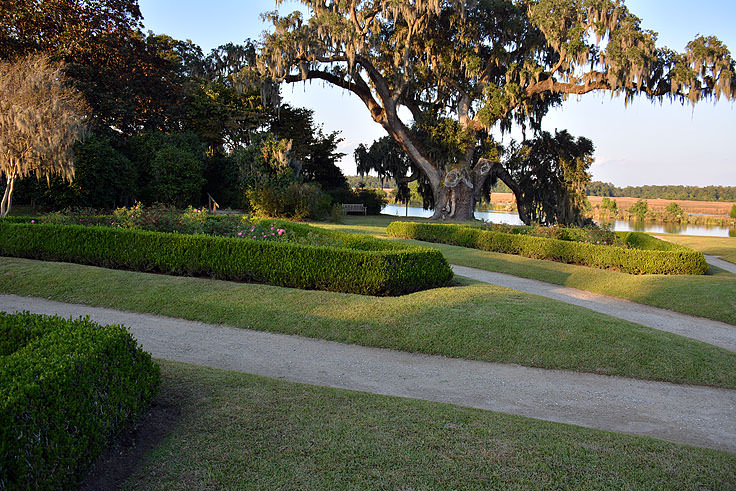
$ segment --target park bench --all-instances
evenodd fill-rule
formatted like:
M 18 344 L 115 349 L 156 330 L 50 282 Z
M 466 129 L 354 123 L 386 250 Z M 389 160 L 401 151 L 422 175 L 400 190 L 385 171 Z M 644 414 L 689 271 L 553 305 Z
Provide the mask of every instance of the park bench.
M 364 213 L 362 214 L 367 215 L 367 209 L 365 205 L 360 203 L 356 204 L 350 204 L 342 203 L 342 207 L 344 212 L 347 213 L 355 212 L 360 213 Z

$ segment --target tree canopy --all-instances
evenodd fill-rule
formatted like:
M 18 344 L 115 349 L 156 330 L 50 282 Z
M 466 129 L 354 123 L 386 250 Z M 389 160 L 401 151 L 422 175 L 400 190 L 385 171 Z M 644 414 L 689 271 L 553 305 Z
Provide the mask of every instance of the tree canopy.
M 402 3 L 390 0 L 301 0 L 312 12 L 307 20 L 298 12 L 283 16 L 274 11 L 264 16 L 276 26 L 273 34 L 266 34 L 259 67 L 277 81 L 294 82 L 319 79 L 353 92 L 364 102 L 374 120 L 396 141 L 431 188 L 436 218 L 469 219 L 488 179 L 501 178 L 522 202 L 522 190 L 498 157 L 489 131 L 496 127 L 506 131 L 516 125 L 539 133 L 544 115 L 568 96 L 605 90 L 628 101 L 639 95 L 653 99 L 668 98 L 693 104 L 705 99 L 735 98 L 734 63 L 727 48 L 714 36 L 697 36 L 682 53 L 656 45 L 656 33 L 641 27 L 641 21 L 619 0 L 418 0 Z M 409 109 L 411 121 L 402 120 L 399 108 Z M 521 206 L 520 217 L 529 222 Z

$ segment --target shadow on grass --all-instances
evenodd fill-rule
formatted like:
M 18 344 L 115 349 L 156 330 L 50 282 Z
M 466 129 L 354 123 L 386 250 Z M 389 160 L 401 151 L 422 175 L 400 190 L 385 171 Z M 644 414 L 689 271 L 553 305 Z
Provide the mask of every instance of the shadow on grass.
M 120 489 L 127 479 L 145 466 L 146 460 L 146 455 L 163 443 L 181 421 L 181 406 L 170 401 L 165 401 L 158 395 L 151 408 L 138 418 L 134 424 L 117 435 L 100 457 L 96 460 L 79 486 L 79 490 L 90 491 L 108 489 Z

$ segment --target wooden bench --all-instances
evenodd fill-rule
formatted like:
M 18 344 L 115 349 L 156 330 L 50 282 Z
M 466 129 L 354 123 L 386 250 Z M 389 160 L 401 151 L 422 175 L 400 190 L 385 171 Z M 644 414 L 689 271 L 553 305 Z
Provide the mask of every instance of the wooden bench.
M 350 204 L 342 203 L 342 208 L 345 213 L 349 213 L 353 212 L 362 213 L 367 216 L 367 209 L 365 205 L 363 204 Z

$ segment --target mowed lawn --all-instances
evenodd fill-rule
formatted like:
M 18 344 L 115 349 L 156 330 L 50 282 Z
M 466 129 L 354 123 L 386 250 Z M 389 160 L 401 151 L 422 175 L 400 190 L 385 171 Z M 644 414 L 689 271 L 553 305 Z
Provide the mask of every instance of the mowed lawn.
M 407 243 L 435 248 L 441 251 L 450 263 L 538 280 L 625 299 L 640 303 L 724 322 L 736 325 L 736 275 L 714 267 L 705 275 L 636 275 L 499 253 L 482 251 L 475 249 L 418 241 L 402 240 Z M 312 225 L 358 233 L 364 233 L 386 238 L 385 227 L 393 221 L 406 219 L 386 216 L 360 217 L 348 216 L 342 224 L 313 223 Z M 709 238 L 683 238 L 673 235 L 666 238 L 709 254 L 721 255 L 727 260 L 731 253 L 736 256 L 736 237 L 713 240 Z M 417 222 L 422 219 L 409 219 Z
M 695 340 L 645 327 L 557 301 L 491 285 L 459 279 L 455 285 L 397 297 L 377 297 L 173 276 L 107 269 L 89 266 L 0 257 L 0 292 L 155 314 L 258 330 L 300 335 L 340 342 L 461 358 L 674 382 L 736 388 L 736 354 Z
M 298 384 L 239 373 L 161 361 L 163 384 L 152 413 L 163 410 L 179 416 L 170 419 L 168 433 L 145 455 L 135 455 L 135 464 L 121 484 L 124 489 L 496 489 L 733 489 L 736 485 L 736 455 L 717 451 L 456 406 Z M 98 475 L 107 473 L 104 462 L 97 469 Z M 114 469 L 119 454 L 116 450 L 111 464 Z M 146 431 L 146 418 L 139 425 Z M 94 479 L 85 484 L 95 487 Z
M 717 256 L 729 262 L 736 263 L 736 237 L 709 237 L 682 235 L 657 235 L 657 237 L 697 250 L 709 255 Z

